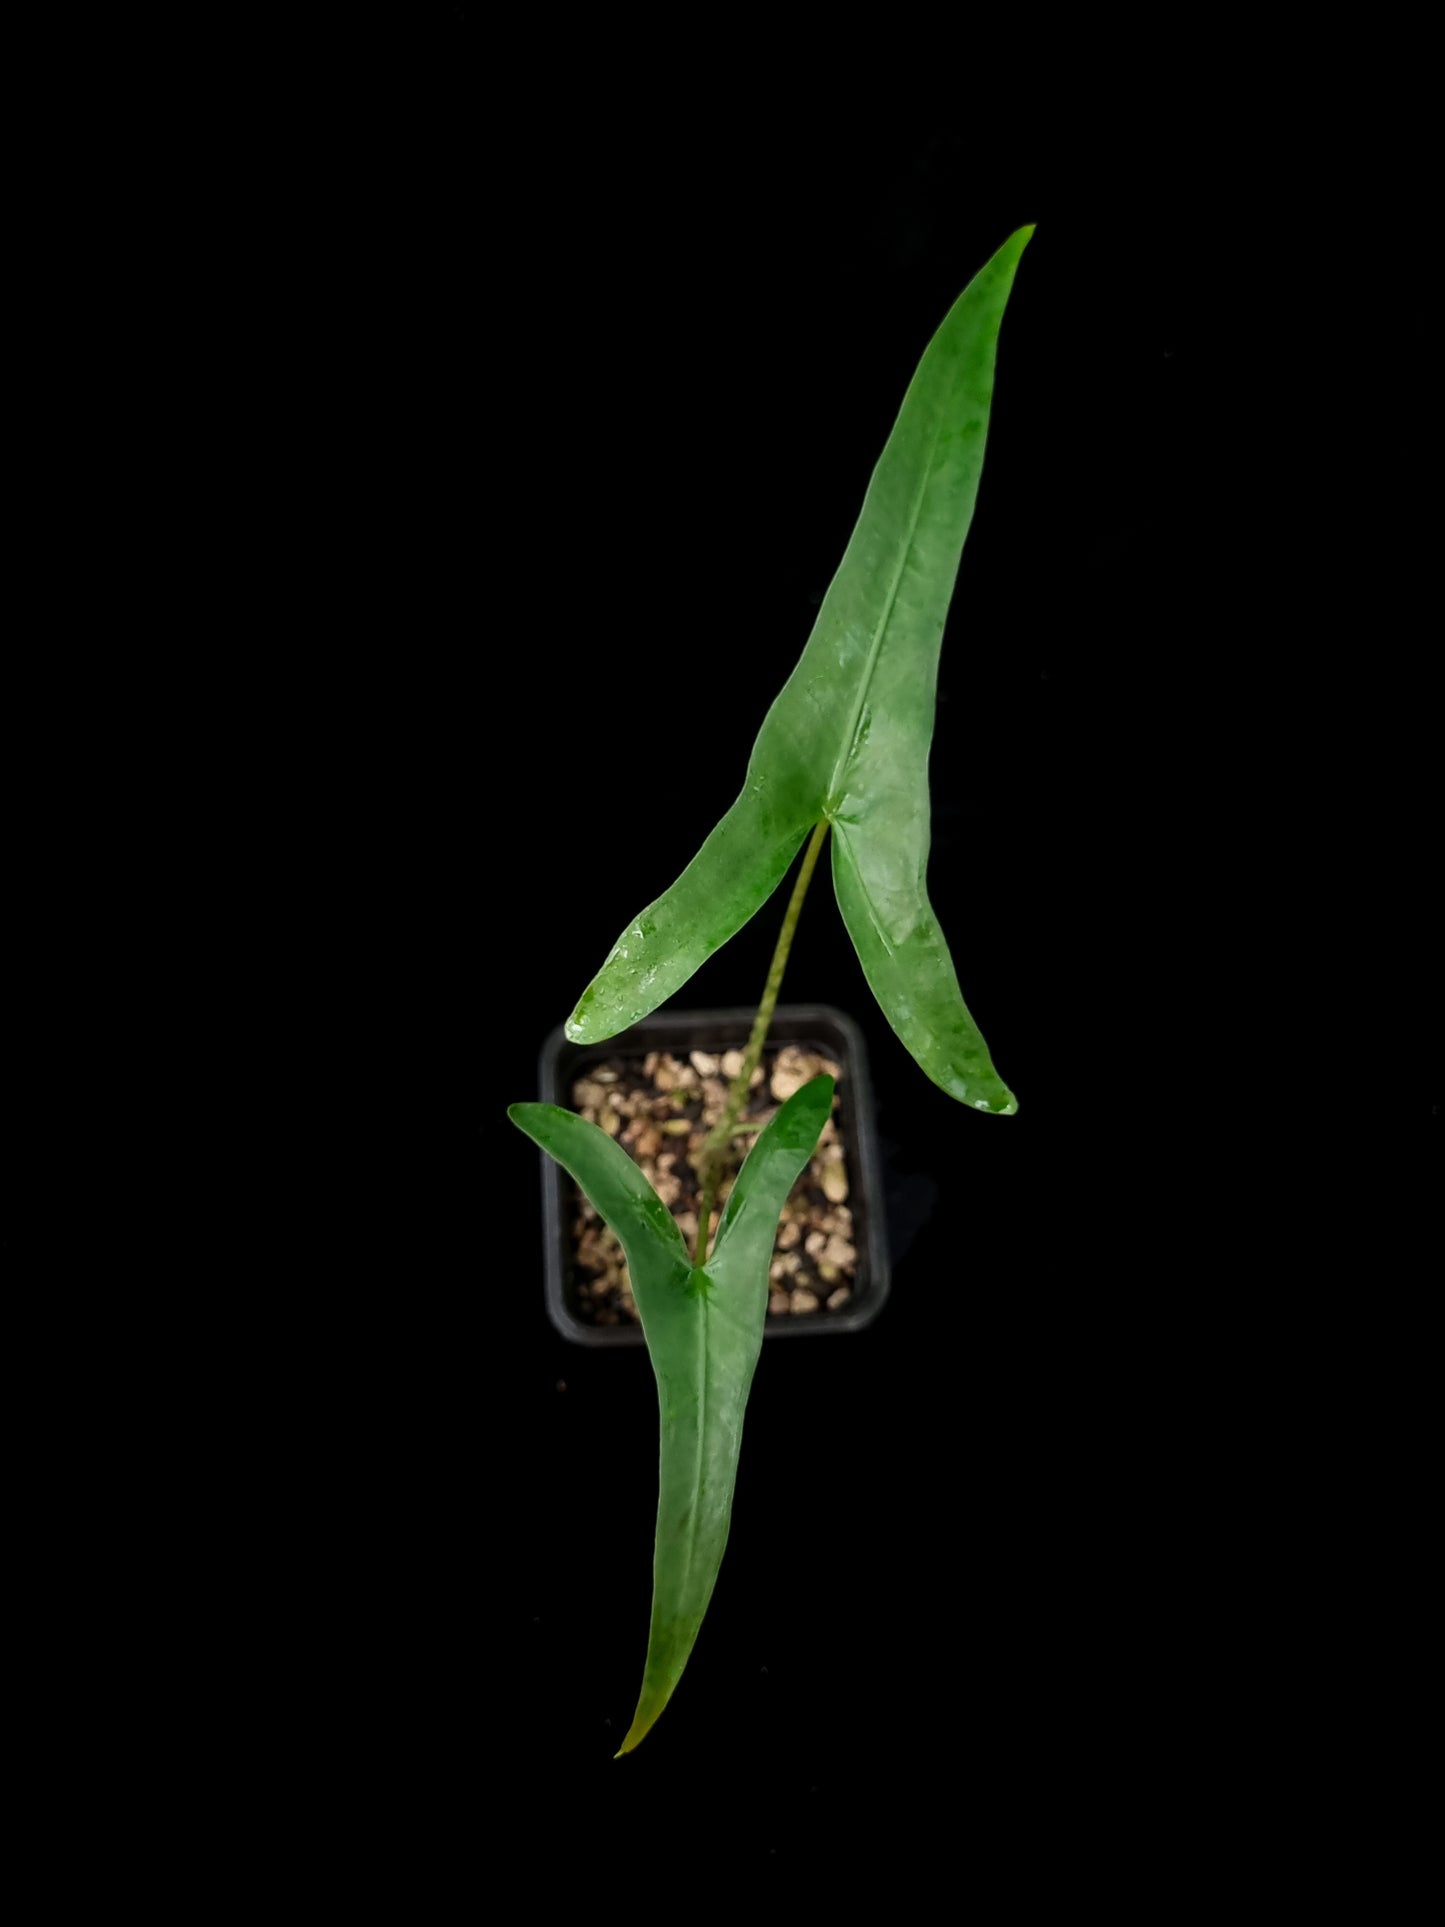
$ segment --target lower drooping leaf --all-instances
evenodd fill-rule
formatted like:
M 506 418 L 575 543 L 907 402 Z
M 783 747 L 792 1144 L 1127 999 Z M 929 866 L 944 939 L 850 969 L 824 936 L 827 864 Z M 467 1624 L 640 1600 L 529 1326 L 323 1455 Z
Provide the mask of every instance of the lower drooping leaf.
M 726 1546 L 746 1402 L 760 1351 L 768 1298 L 768 1270 L 781 1208 L 813 1151 L 832 1105 L 833 1079 L 820 1075 L 793 1095 L 760 1134 L 733 1186 L 708 1264 L 694 1270 L 674 1221 L 627 1153 L 596 1126 L 555 1106 L 514 1104 L 508 1116 L 572 1174 L 623 1244 L 658 1387 L 660 1424 L 660 1473 L 651 1624 L 642 1688 L 633 1721 L 619 1753 L 631 1751 L 654 1724 L 682 1675 L 707 1609 Z

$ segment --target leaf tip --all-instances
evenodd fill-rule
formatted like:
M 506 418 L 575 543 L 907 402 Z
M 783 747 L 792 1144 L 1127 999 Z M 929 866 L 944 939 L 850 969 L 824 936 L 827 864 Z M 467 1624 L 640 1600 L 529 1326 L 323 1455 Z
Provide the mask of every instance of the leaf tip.
M 615 1015 L 609 1015 L 605 1008 L 600 1009 L 595 984 L 585 991 L 563 1027 L 567 1041 L 580 1044 L 597 1043 L 613 1036 L 626 1022 L 619 1023 Z
M 619 1759 L 634 1751 L 651 1729 L 666 1703 L 666 1698 L 649 1700 L 645 1694 L 644 1699 L 640 1702 L 630 1727 L 614 1758 Z
M 803 1088 L 810 1092 L 809 1108 L 816 1110 L 824 1119 L 830 1113 L 836 1088 L 836 1079 L 829 1073 L 819 1073 Z

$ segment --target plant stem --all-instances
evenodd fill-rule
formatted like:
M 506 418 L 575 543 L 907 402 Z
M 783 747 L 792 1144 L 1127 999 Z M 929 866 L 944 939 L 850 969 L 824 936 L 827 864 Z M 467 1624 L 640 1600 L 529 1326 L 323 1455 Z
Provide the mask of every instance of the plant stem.
M 710 1219 L 721 1169 L 763 1048 L 777 1001 L 797 922 L 830 823 L 826 817 L 815 826 L 795 882 L 741 1066 L 730 1087 L 724 1113 L 704 1143 L 700 1157 L 701 1198 L 699 1208 L 694 1263 L 698 1267 L 706 1262 L 710 1237 Z

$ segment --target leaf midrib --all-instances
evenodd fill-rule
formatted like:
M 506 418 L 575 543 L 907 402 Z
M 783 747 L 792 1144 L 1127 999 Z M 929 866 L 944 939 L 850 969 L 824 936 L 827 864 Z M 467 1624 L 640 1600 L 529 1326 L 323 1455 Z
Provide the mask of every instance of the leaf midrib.
M 957 386 L 956 369 L 944 400 L 937 409 L 929 453 L 921 475 L 910 516 L 907 534 L 885 603 L 875 628 L 849 727 L 846 733 L 824 797 L 823 814 L 832 822 L 841 799 L 839 787 L 845 767 L 850 760 L 863 709 L 906 566 L 911 555 L 919 519 L 933 471 L 938 442 Z M 867 496 L 859 523 L 867 516 Z
M 699 1374 L 700 1384 L 694 1474 L 691 1482 L 694 1498 L 689 1517 L 685 1566 L 689 1595 L 693 1584 L 695 1545 L 702 1504 L 703 1469 L 706 1455 L 710 1313 L 707 1291 L 700 1298 L 698 1326 L 701 1353 Z

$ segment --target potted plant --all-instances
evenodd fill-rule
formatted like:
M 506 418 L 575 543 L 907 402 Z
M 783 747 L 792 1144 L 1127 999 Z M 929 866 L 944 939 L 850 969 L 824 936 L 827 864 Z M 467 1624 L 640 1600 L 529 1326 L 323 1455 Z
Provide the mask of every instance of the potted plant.
M 745 1144 L 800 1085 L 821 1071 L 835 1078 L 834 1106 L 810 1162 L 783 1207 L 770 1275 L 765 1337 L 830 1335 L 859 1330 L 877 1318 L 890 1289 L 882 1175 L 865 1041 L 854 1019 L 830 1005 L 779 1005 L 772 1015 L 761 1059 L 751 1073 L 734 1144 Z M 741 1008 L 655 1013 L 606 1043 L 577 1044 L 560 1024 L 546 1040 L 538 1069 L 542 1101 L 573 1109 L 627 1148 L 677 1221 L 687 1243 L 696 1245 L 702 1155 L 708 1134 L 718 1126 L 744 1062 L 756 1011 Z M 543 1159 L 546 1307 L 552 1324 L 571 1342 L 603 1348 L 643 1343 L 640 1315 L 619 1241 L 556 1161 Z M 718 1206 L 725 1204 L 734 1172 L 726 1165 L 718 1185 Z
M 803 851 L 758 1009 L 705 1132 L 680 1108 L 697 1192 L 686 1236 L 671 1208 L 623 1144 L 620 1112 L 588 1118 L 553 1103 L 514 1104 L 508 1115 L 571 1175 L 620 1244 L 659 1390 L 661 1451 L 650 1637 L 638 1707 L 619 1753 L 631 1751 L 649 1731 L 678 1683 L 705 1615 L 726 1543 L 746 1401 L 764 1336 L 780 1218 L 793 1187 L 833 1122 L 836 1076 L 825 1068 L 748 1116 L 797 922 L 826 842 L 840 910 L 869 984 L 898 1037 L 933 1082 L 970 1109 L 1003 1116 L 1017 1109 L 963 1000 L 947 946 L 928 901 L 925 881 L 929 842 L 928 756 L 940 640 L 981 473 L 1000 323 L 1030 228 L 1012 235 L 957 299 L 925 352 L 873 475 L 860 517 L 801 658 L 758 733 L 741 793 L 676 882 L 628 923 L 564 1026 L 565 1041 L 585 1051 L 638 1027 L 759 910 Z M 635 1137 L 670 1121 L 649 1113 Z

